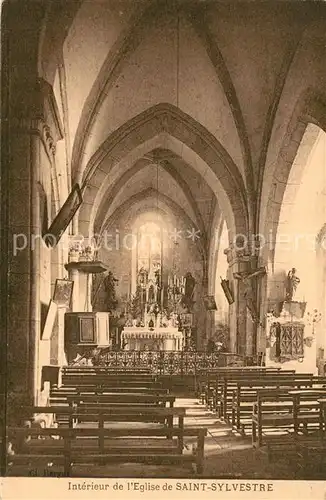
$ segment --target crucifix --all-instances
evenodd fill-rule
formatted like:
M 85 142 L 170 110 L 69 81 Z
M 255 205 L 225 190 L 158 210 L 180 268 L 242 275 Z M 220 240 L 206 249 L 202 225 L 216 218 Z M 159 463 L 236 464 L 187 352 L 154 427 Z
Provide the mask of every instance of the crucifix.
M 260 276 L 266 275 L 266 267 L 260 267 L 255 270 L 251 271 L 245 271 L 233 273 L 234 278 L 242 282 L 244 286 L 244 297 L 246 301 L 246 305 L 251 315 L 252 319 L 255 323 L 259 323 L 259 316 L 256 305 L 255 305 L 253 284 L 251 280 Z

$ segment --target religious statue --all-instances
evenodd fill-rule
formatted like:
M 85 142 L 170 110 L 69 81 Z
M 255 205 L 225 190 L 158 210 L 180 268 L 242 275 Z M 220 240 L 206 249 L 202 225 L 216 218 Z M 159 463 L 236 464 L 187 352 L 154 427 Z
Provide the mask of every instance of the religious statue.
M 239 280 L 243 283 L 244 289 L 243 295 L 246 301 L 247 308 L 250 312 L 253 321 L 259 324 L 259 315 L 255 303 L 255 298 L 253 286 L 252 279 L 266 274 L 266 267 L 261 267 L 253 271 L 246 271 L 235 273 L 233 273 L 234 278 Z
M 184 294 L 181 301 L 184 306 L 186 306 L 188 312 L 190 311 L 192 307 L 194 302 L 193 300 L 194 290 L 196 283 L 195 279 L 190 272 L 187 272 L 185 276 L 185 289 Z
M 160 287 L 161 283 L 161 276 L 160 269 L 156 269 L 154 273 L 155 279 L 155 283 L 158 288 Z
M 92 261 L 94 256 L 94 251 L 92 247 L 90 246 L 86 246 L 82 251 L 81 255 L 80 260 L 85 261 Z
M 151 304 L 156 302 L 156 291 L 154 287 L 154 285 L 150 285 L 148 289 L 148 303 Z
M 148 271 L 143 267 L 142 266 L 138 273 L 138 283 L 141 287 L 145 287 L 147 283 L 148 279 Z
M 185 276 L 185 297 L 190 298 L 192 298 L 194 293 L 194 289 L 196 284 L 196 282 L 194 278 L 190 272 L 187 272 Z
M 300 279 L 296 276 L 296 269 L 292 268 L 288 273 L 286 280 L 286 301 L 292 302 L 290 301 L 292 301 L 298 285 L 300 283 Z
M 107 310 L 110 312 L 114 311 L 118 303 L 117 299 L 116 298 L 116 292 L 115 288 L 116 284 L 118 281 L 118 279 L 116 279 L 111 271 L 109 271 L 103 282 L 106 293 L 107 294 L 106 301 Z

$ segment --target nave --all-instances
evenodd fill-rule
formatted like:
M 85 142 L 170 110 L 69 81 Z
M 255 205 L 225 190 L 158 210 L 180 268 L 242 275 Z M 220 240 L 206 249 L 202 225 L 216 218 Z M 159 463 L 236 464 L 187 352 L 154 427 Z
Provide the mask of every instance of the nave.
M 251 475 L 276 478 L 324 477 L 324 395 L 326 358 L 326 1 L 142 0 L 8 0 L 2 3 L 0 215 L 0 392 L 1 474 L 34 476 L 48 470 L 74 477 L 83 466 L 85 473 L 121 474 L 126 470 L 157 475 L 180 473 L 189 477 Z
M 105 368 L 66 369 L 62 376 L 62 385 L 51 389 L 50 407 L 32 409 L 40 416 L 33 422 L 26 421 L 18 428 L 8 428 L 8 434 L 11 444 L 8 460 L 8 476 L 54 477 L 143 477 L 234 479 L 324 479 L 326 470 L 325 453 L 326 394 L 326 378 L 259 367 L 230 367 L 202 373 L 198 376 L 193 396 L 175 393 L 172 387 L 166 388 L 146 370 L 118 372 Z

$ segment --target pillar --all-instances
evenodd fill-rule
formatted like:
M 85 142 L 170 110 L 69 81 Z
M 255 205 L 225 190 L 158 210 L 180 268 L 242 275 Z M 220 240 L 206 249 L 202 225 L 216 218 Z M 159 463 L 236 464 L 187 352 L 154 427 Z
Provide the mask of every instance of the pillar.
M 255 326 L 247 309 L 247 301 L 245 296 L 246 288 L 245 284 L 240 280 L 234 278 L 234 273 L 239 273 L 251 270 L 251 262 L 252 258 L 249 254 L 245 254 L 242 250 L 237 250 L 231 246 L 225 251 L 229 265 L 227 275 L 234 298 L 234 303 L 230 305 L 229 310 L 230 342 L 230 351 L 243 356 L 252 356 L 254 352 L 254 336 Z
M 41 246 L 45 245 L 42 235 L 42 215 L 40 209 L 40 186 L 44 187 L 49 201 L 51 197 L 51 171 L 54 167 L 55 141 L 62 137 L 52 89 L 53 88 L 41 79 L 36 79 L 25 88 L 31 108 L 21 110 L 21 115 L 15 113 L 10 120 L 10 163 L 8 167 L 9 185 L 8 201 L 9 243 L 8 268 L 8 305 L 7 318 L 8 364 L 7 368 L 8 378 L 8 389 L 11 395 L 9 405 L 13 414 L 25 404 L 38 404 L 40 400 L 40 389 L 42 364 L 49 364 L 49 353 L 46 360 L 41 359 L 40 354 L 45 351 L 40 351 L 41 335 L 41 304 L 40 287 L 41 279 L 44 278 L 43 267 L 45 256 Z M 51 295 L 51 280 L 47 280 L 49 286 L 46 303 Z M 47 175 L 49 179 L 50 190 L 44 185 Z

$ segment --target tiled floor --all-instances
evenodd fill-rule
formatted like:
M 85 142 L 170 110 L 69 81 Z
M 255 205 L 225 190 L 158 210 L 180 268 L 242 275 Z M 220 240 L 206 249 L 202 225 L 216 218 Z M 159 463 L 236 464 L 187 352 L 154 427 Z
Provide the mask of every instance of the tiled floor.
M 229 425 L 217 419 L 216 415 L 209 411 L 195 399 L 177 398 L 176 406 L 184 407 L 188 410 L 185 420 L 185 426 L 206 427 L 208 432 L 205 442 L 205 458 L 204 473 L 201 477 L 210 478 L 279 479 L 294 479 L 293 464 L 285 455 L 270 463 L 264 449 L 254 450 L 251 444 L 251 436 L 242 436 L 233 432 Z M 183 478 L 192 478 L 197 477 L 193 469 L 175 466 L 152 466 L 141 464 L 118 464 L 92 468 L 79 466 L 75 468 L 74 476 L 87 477 L 110 477 Z M 186 437 L 184 453 L 191 453 L 196 438 Z

